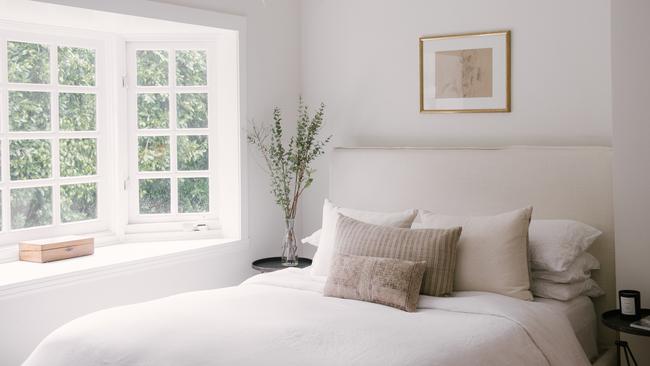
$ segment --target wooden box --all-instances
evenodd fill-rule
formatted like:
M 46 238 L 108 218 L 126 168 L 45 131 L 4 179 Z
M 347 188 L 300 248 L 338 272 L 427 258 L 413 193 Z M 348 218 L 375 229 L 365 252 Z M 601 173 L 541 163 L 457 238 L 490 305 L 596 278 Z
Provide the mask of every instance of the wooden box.
M 40 240 L 23 241 L 19 243 L 19 257 L 21 261 L 26 261 L 42 263 L 71 258 L 89 255 L 93 254 L 94 250 L 94 238 L 83 236 L 67 236 Z

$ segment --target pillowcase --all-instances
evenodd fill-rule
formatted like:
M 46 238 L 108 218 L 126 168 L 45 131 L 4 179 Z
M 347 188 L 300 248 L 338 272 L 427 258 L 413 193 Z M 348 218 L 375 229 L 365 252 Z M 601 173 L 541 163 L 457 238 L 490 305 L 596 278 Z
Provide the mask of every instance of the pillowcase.
M 302 239 L 301 242 L 304 244 L 309 244 L 318 247 L 320 239 L 321 233 L 321 229 L 317 230 L 307 237 Z
M 442 296 L 452 292 L 458 240 L 461 234 L 461 227 L 446 229 L 407 229 L 367 224 L 340 214 L 337 225 L 336 246 L 337 253 L 351 255 L 355 255 L 398 259 L 417 262 L 426 261 L 426 268 L 420 293 L 432 296 Z
M 323 214 L 322 225 L 318 249 L 314 256 L 311 268 L 312 275 L 321 276 L 328 276 L 334 251 L 338 214 L 340 213 L 363 222 L 379 225 L 396 227 L 409 228 L 418 211 L 412 209 L 400 212 L 386 213 L 356 210 L 338 207 L 332 204 L 329 200 L 325 199 L 323 207 Z
M 554 271 L 558 272 L 567 270 L 569 267 L 581 253 L 587 250 L 592 244 L 602 233 L 602 232 L 586 224 L 571 220 L 532 220 L 529 231 L 531 256 L 531 265 L 533 270 L 539 270 Z
M 533 281 L 532 290 L 535 296 L 565 301 L 571 300 L 579 296 L 584 295 L 591 297 L 597 297 L 603 295 L 604 291 L 599 286 L 593 279 L 586 279 L 588 280 L 567 284 L 558 284 L 542 280 L 537 280 Z
M 528 257 L 528 228 L 533 207 L 527 207 L 521 209 L 493 216 L 448 216 L 425 211 L 420 211 L 421 227 L 436 228 L 447 228 L 457 226 L 462 226 L 462 234 L 458 243 L 458 257 L 455 274 L 454 291 L 486 291 L 526 300 L 532 300 L 532 295 L 530 291 L 530 279 Z
M 324 288 L 324 295 L 327 296 L 358 300 L 381 304 L 412 312 L 416 310 L 423 276 L 426 266 L 426 262 L 422 261 L 417 262 L 394 259 L 336 254 L 333 259 L 331 269 Z
M 600 263 L 594 256 L 587 252 L 584 252 L 578 256 L 574 262 L 569 266 L 567 270 L 558 272 L 548 271 L 537 271 L 533 270 L 532 275 L 534 280 L 540 279 L 556 283 L 572 283 L 586 280 L 591 278 L 591 270 L 600 269 Z

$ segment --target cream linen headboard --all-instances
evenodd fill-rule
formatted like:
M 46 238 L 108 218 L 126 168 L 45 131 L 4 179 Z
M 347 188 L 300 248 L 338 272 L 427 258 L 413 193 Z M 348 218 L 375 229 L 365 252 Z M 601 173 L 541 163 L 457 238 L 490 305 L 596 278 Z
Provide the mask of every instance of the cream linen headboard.
M 424 208 L 443 213 L 473 215 L 493 214 L 530 205 L 534 206 L 533 219 L 574 219 L 598 228 L 603 234 L 589 251 L 601 261 L 601 270 L 595 272 L 595 278 L 607 294 L 595 301 L 598 316 L 604 310 L 615 306 L 615 286 L 611 151 L 609 147 L 509 147 L 500 148 L 336 148 L 331 157 L 330 176 L 330 197 L 337 205 L 370 210 L 393 210 L 409 208 Z M 601 344 L 611 344 L 614 334 L 601 326 L 599 321 L 599 339 Z

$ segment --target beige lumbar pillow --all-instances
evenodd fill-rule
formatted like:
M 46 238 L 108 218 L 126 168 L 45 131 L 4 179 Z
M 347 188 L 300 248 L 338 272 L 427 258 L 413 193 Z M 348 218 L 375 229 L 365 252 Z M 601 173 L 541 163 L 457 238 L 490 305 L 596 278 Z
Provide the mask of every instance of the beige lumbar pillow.
M 391 258 L 416 262 L 423 261 L 427 264 L 422 285 L 420 292 L 425 295 L 436 296 L 442 296 L 451 293 L 454 289 L 454 272 L 456 264 L 456 250 L 461 231 L 460 227 L 444 229 L 407 229 L 369 224 L 361 222 L 343 215 L 339 215 L 337 224 L 336 245 L 336 253 L 351 255 Z
M 454 216 L 442 215 L 424 211 L 420 212 L 421 223 L 416 227 L 437 228 L 444 228 L 462 226 L 462 234 L 458 243 L 458 248 L 454 287 L 454 291 L 481 291 L 492 292 L 526 300 L 533 300 L 530 288 L 530 281 L 528 255 L 528 229 L 532 212 L 532 207 L 528 207 L 493 216 Z
M 386 305 L 410 312 L 416 311 L 423 276 L 426 266 L 425 261 L 417 262 L 394 259 L 336 254 L 333 259 L 329 275 L 324 288 L 324 295 L 326 296 L 365 301 Z

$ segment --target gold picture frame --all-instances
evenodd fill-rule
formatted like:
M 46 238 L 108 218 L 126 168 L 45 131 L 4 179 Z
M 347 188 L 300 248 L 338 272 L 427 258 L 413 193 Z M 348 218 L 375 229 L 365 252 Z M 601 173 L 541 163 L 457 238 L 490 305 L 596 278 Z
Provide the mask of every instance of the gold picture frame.
M 419 92 L 421 113 L 486 113 L 511 112 L 511 30 L 447 35 L 424 36 L 419 38 Z

